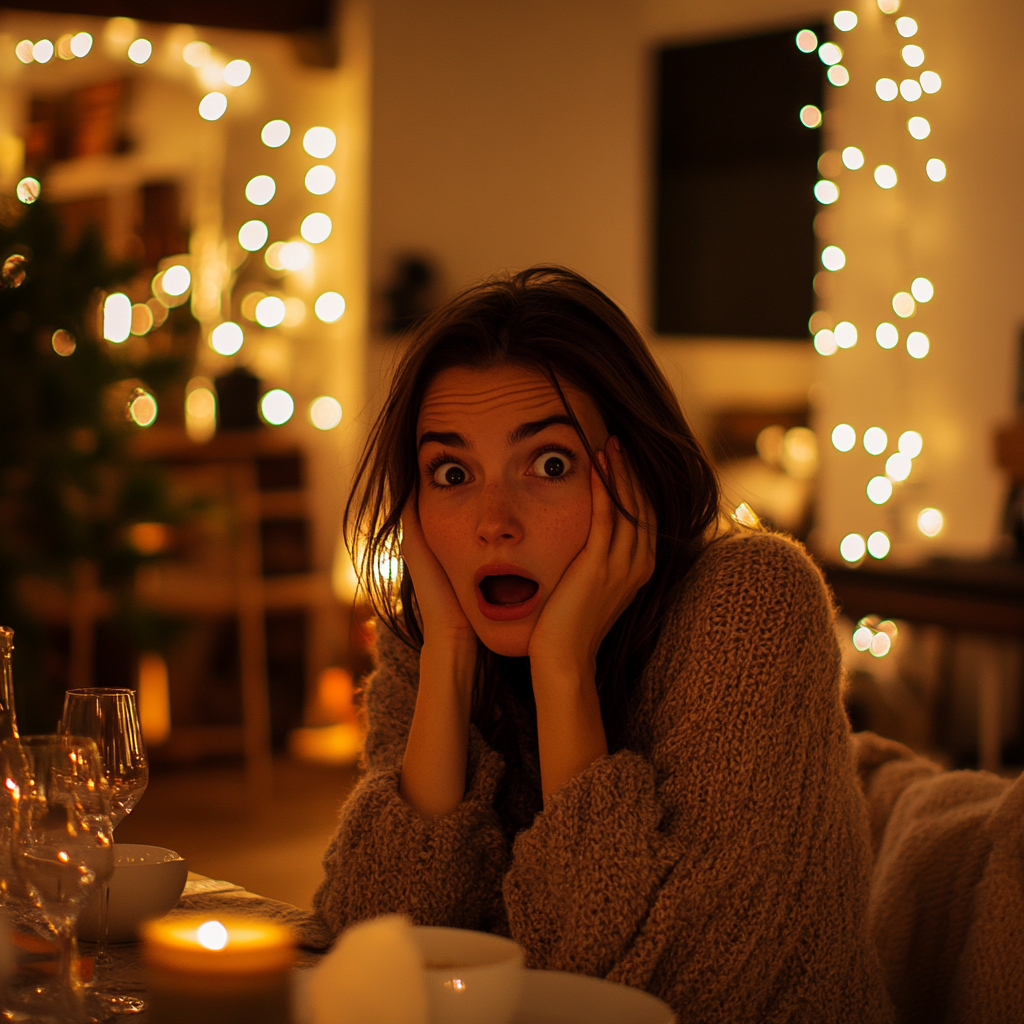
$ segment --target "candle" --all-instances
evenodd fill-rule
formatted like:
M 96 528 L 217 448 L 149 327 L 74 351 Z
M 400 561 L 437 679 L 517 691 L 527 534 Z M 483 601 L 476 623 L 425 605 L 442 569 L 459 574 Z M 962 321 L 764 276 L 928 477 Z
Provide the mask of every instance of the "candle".
M 149 1020 L 154 1024 L 279 1024 L 289 1024 L 289 973 L 294 961 L 294 936 L 289 929 L 273 922 L 241 917 L 211 916 L 176 916 L 148 922 L 141 929 L 151 1007 Z

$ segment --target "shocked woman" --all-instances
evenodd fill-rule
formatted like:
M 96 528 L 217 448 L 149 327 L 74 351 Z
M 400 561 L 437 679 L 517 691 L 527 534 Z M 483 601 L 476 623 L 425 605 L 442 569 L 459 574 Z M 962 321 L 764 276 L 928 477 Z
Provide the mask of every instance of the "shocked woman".
M 840 662 L 829 595 L 818 571 L 797 543 L 762 531 L 720 531 L 717 479 L 638 331 L 609 299 L 579 276 L 560 268 L 540 267 L 472 288 L 423 322 L 399 366 L 359 468 L 346 520 L 364 585 L 380 617 L 377 670 L 366 685 L 366 774 L 343 809 L 314 905 L 333 930 L 384 912 L 403 912 L 419 924 L 464 927 L 510 935 L 524 946 L 530 967 L 586 973 L 644 988 L 668 1001 L 684 1021 L 882 1022 L 892 1018 L 864 921 L 871 863 L 870 841 L 840 694 Z M 400 550 L 402 569 L 398 586 L 381 570 Z

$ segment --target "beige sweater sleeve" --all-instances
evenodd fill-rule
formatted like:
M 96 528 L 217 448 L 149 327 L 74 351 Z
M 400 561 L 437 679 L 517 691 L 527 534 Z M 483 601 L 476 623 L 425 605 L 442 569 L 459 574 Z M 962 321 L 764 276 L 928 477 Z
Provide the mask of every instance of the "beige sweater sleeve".
M 471 729 L 466 798 L 453 814 L 429 820 L 422 819 L 403 799 L 398 790 L 400 768 L 415 706 L 419 656 L 381 624 L 378 628 L 377 668 L 366 688 L 366 705 L 369 727 L 364 758 L 365 775 L 343 807 L 339 826 L 324 858 L 325 877 L 314 898 L 314 908 L 334 932 L 350 924 L 388 912 L 406 913 L 418 924 L 486 929 L 503 920 L 500 888 L 508 857 L 507 843 L 493 808 L 494 793 L 504 771 L 502 758 L 486 745 L 476 728 Z

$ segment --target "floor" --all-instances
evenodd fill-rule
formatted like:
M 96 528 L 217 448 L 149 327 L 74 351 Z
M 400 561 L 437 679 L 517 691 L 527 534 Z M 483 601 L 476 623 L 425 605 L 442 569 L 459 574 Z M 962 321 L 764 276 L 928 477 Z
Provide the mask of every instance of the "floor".
M 335 827 L 339 810 L 357 780 L 356 768 L 327 766 L 282 759 L 275 762 L 273 787 L 263 807 L 256 813 L 247 812 L 242 766 L 224 765 L 153 770 L 146 793 L 135 810 L 116 830 L 117 842 L 157 845 L 175 850 L 188 860 L 190 869 L 212 877 L 233 881 L 254 892 L 308 909 L 321 876 L 320 861 Z

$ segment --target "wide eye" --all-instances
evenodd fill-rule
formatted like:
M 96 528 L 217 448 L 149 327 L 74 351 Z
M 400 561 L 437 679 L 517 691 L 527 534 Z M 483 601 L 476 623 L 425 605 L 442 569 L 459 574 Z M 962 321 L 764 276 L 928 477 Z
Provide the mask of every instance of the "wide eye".
M 541 477 L 551 479 L 560 477 L 566 474 L 570 468 L 570 463 L 568 457 L 557 452 L 548 452 L 541 454 L 535 461 L 532 467 L 533 473 Z
M 445 487 L 450 487 L 459 485 L 465 482 L 467 478 L 467 474 L 464 468 L 457 463 L 449 462 L 445 462 L 438 466 L 433 473 L 433 480 L 435 484 Z

